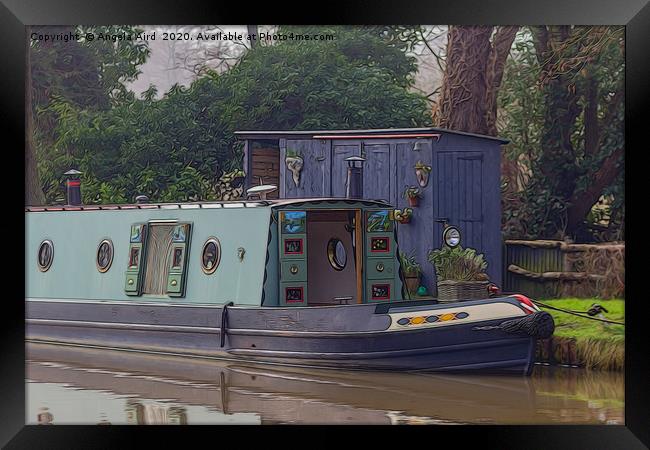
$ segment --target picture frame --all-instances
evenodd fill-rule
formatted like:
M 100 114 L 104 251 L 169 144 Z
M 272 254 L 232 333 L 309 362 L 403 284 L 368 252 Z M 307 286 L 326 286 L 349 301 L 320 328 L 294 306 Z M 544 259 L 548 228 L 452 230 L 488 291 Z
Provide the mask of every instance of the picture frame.
M 302 18 L 303 22 L 389 23 L 492 24 L 520 23 L 595 24 L 626 25 L 626 148 L 631 149 L 626 155 L 626 184 L 634 199 L 633 180 L 643 180 L 641 150 L 647 146 L 644 117 L 650 74 L 648 53 L 650 22 L 650 5 L 641 1 L 602 2 L 553 0 L 545 2 L 507 0 L 488 4 L 478 1 L 461 0 L 453 2 L 424 2 L 408 5 L 378 0 L 372 6 L 331 4 L 321 10 L 317 18 Z M 648 352 L 647 302 L 630 301 L 626 313 L 625 426 L 521 426 L 413 428 L 389 431 L 393 433 L 435 433 L 437 443 L 470 440 L 503 449 L 532 449 L 567 448 L 609 449 L 613 448 L 640 449 L 650 445 L 648 381 Z M 147 1 L 125 4 L 33 0 L 28 3 L 17 0 L 4 0 L 0 10 L 3 61 L 5 68 L 2 108 L 7 117 L 6 124 L 15 146 L 23 146 L 25 24 L 95 23 L 241 23 L 249 12 L 236 6 L 210 4 L 197 9 L 170 1 Z M 134 430 L 123 427 L 49 427 L 25 426 L 24 304 L 12 301 L 5 312 L 2 388 L 5 394 L 2 406 L 3 428 L 0 443 L 9 448 L 38 448 L 46 441 L 49 448 L 90 447 L 94 445 L 126 446 L 134 444 Z M 641 245 L 631 245 L 627 255 L 627 297 L 638 297 L 641 264 L 635 264 L 643 252 Z M 633 240 L 643 242 L 639 232 L 628 232 L 639 227 L 638 209 L 633 206 L 627 210 L 626 233 Z M 267 22 L 289 22 L 288 18 L 278 18 L 277 5 L 260 5 L 256 17 L 268 17 Z M 169 438 L 170 431 L 149 429 L 139 433 L 146 433 L 148 443 Z M 227 432 L 225 428 L 214 429 L 191 430 L 214 439 Z M 21 152 L 13 152 L 8 165 L 21 166 L 24 162 Z M 384 438 L 385 428 L 372 433 L 371 441 Z M 235 8 L 245 14 L 236 17 Z M 9 225 L 18 229 L 22 222 Z

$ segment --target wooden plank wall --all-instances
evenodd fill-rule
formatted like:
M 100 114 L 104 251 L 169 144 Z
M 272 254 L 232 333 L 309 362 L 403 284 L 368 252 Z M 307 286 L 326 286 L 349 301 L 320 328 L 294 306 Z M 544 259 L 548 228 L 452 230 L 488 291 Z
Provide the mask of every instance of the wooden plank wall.
M 273 148 L 256 148 L 251 151 L 251 178 L 250 182 L 252 186 L 259 184 L 260 176 L 263 180 L 263 184 L 280 185 L 280 168 L 279 164 L 280 160 L 278 150 Z M 278 191 L 269 194 L 267 197 L 273 199 L 278 197 Z
M 429 183 L 423 190 L 419 205 L 414 211 L 411 223 L 398 226 L 399 247 L 407 253 L 414 252 L 424 271 L 424 283 L 431 292 L 436 281 L 434 268 L 427 260 L 428 251 L 441 245 L 442 225 L 434 221 L 441 217 L 447 217 L 452 225 L 459 226 L 463 235 L 463 246 L 474 247 L 488 259 L 488 276 L 500 286 L 502 281 L 502 253 L 500 189 L 500 146 L 498 142 L 467 136 L 443 133 L 440 139 L 420 139 L 419 151 L 414 149 L 415 138 L 381 139 L 352 139 L 332 140 L 301 138 L 279 139 L 280 151 L 274 150 L 279 166 L 279 198 L 345 197 L 346 191 L 347 163 L 343 160 L 350 156 L 363 156 L 367 159 L 364 168 L 364 198 L 385 200 L 401 209 L 408 206 L 408 201 L 401 196 L 406 186 L 418 186 L 414 166 L 419 161 L 432 167 Z M 288 150 L 300 154 L 304 161 L 299 184 L 296 185 L 284 161 Z M 274 165 L 268 159 L 256 159 L 254 155 L 261 150 L 253 150 L 253 185 L 260 182 L 254 178 L 262 163 Z M 260 157 L 269 158 L 273 153 L 263 148 Z M 265 184 L 273 180 L 265 178 Z

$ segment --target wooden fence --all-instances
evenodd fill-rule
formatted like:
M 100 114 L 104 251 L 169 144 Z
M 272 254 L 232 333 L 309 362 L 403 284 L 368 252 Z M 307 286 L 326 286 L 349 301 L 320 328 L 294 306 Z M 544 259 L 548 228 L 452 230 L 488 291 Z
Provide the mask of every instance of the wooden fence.
M 624 297 L 624 243 L 619 242 L 596 244 L 573 244 L 562 241 L 542 240 L 531 241 L 519 240 L 506 240 L 504 243 L 503 290 L 509 292 L 518 292 L 534 298 L 577 297 L 598 297 L 603 298 Z

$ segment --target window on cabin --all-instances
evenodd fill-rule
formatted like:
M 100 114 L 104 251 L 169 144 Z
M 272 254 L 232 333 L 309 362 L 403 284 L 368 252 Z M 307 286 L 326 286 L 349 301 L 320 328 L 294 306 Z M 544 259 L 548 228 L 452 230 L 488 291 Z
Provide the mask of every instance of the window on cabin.
M 99 244 L 97 252 L 97 259 L 96 261 L 98 270 L 103 273 L 107 271 L 110 267 L 112 263 L 113 257 L 113 245 L 111 241 L 106 239 Z
M 327 250 L 328 258 L 330 264 L 335 270 L 340 271 L 344 269 L 346 265 L 347 261 L 347 255 L 344 244 L 341 240 L 336 238 L 329 239 Z
M 209 274 L 214 273 L 219 264 L 221 251 L 219 240 L 213 237 L 207 240 L 204 245 L 202 250 L 201 259 L 202 269 L 204 273 Z
M 43 272 L 49 270 L 53 260 L 53 255 L 54 251 L 52 242 L 49 240 L 45 240 L 40 244 L 38 254 L 37 261 L 39 269 Z

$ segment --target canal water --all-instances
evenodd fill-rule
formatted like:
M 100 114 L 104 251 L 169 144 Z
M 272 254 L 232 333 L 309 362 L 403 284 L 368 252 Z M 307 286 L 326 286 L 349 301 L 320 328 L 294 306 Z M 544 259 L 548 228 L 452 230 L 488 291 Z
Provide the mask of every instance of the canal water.
M 26 372 L 26 424 L 79 424 L 407 424 L 624 424 L 624 374 L 537 365 L 531 377 L 488 375 L 431 374 L 357 372 L 287 367 L 124 352 L 29 344 Z

